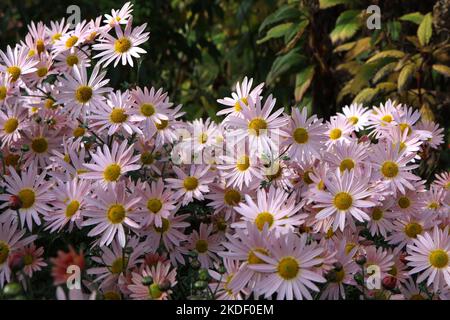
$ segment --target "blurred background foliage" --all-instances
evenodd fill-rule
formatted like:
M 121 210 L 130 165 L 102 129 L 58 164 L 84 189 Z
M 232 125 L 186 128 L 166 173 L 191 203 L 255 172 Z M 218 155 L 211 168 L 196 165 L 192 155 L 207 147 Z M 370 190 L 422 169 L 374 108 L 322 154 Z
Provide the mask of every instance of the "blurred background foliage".
M 326 118 L 340 110 L 342 106 L 356 101 L 370 107 L 391 98 L 419 109 L 426 118 L 439 122 L 446 130 L 446 143 L 441 154 L 425 155 L 433 169 L 438 162 L 441 169 L 448 168 L 450 163 L 448 149 L 450 98 L 450 55 L 450 0 L 389 0 L 384 1 L 342 0 L 158 0 L 146 1 L 134 0 L 134 24 L 147 23 L 151 34 L 150 40 L 144 47 L 149 53 L 142 58 L 139 70 L 119 66 L 109 74 L 115 87 L 129 87 L 135 84 L 162 87 L 169 92 L 172 101 L 183 104 L 189 119 L 208 116 L 217 121 L 217 98 L 228 96 L 233 85 L 247 75 L 257 82 L 265 81 L 268 89 L 278 100 L 278 107 L 307 106 L 310 112 Z M 0 41 L 2 49 L 21 40 L 27 32 L 27 25 L 31 20 L 48 22 L 69 15 L 65 12 L 69 5 L 76 4 L 80 7 L 82 19 L 90 19 L 121 6 L 125 1 L 103 0 L 69 0 L 55 1 L 33 0 L 2 0 L 0 4 Z M 365 10 L 374 3 L 381 8 L 381 29 L 369 29 L 365 23 L 372 15 Z

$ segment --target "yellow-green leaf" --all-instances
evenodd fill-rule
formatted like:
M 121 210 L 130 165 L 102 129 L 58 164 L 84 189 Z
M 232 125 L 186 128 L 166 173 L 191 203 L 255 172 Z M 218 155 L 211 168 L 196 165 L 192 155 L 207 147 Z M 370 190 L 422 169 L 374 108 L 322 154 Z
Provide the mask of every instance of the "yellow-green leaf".
M 319 0 L 320 8 L 323 9 L 329 8 L 340 4 L 345 4 L 351 2 L 348 0 Z
M 330 34 L 331 39 L 334 44 L 338 41 L 343 41 L 348 39 L 355 35 L 358 30 L 360 29 L 361 25 L 361 21 L 360 17 L 361 11 L 357 10 L 348 10 L 341 13 L 336 22 L 336 26 Z
M 295 97 L 296 102 L 297 102 L 301 101 L 305 93 L 309 87 L 313 79 L 314 75 L 314 66 L 309 66 L 297 74 L 296 80 Z
M 417 33 L 418 38 L 420 43 L 422 46 L 426 46 L 429 42 L 431 38 L 432 34 L 432 15 L 433 14 L 429 13 L 424 16 L 424 17 L 418 28 Z
M 385 58 L 401 58 L 405 56 L 405 54 L 403 51 L 397 50 L 386 50 L 378 53 L 369 58 L 366 63 L 369 63 L 378 59 Z
M 432 67 L 435 71 L 447 77 L 450 77 L 450 67 L 446 66 L 447 65 L 438 64 L 434 64 Z
M 398 91 L 401 92 L 405 91 L 405 90 L 409 84 L 410 81 L 416 70 L 416 65 L 412 63 L 407 63 L 402 69 L 399 75 L 397 85 Z
M 265 37 L 257 41 L 257 44 L 260 44 L 269 40 L 273 38 L 278 38 L 284 36 L 293 24 L 292 22 L 288 22 L 276 26 L 270 29 L 267 33 Z
M 412 22 L 418 25 L 421 23 L 424 17 L 420 12 L 416 12 L 412 13 L 406 14 L 400 17 L 399 20 Z
M 377 90 L 373 88 L 365 88 L 354 98 L 353 103 L 367 105 L 373 100 L 377 93 Z
M 391 62 L 393 63 L 389 63 L 380 68 L 373 77 L 372 79 L 372 83 L 376 83 L 378 82 L 393 72 L 397 64 L 397 62 Z

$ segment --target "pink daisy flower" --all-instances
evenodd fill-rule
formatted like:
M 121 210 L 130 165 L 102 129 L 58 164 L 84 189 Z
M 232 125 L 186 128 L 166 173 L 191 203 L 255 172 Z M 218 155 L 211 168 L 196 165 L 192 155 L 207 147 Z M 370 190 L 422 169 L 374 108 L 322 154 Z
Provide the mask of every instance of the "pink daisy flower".
M 212 262 L 218 260 L 217 254 L 222 248 L 220 244 L 220 237 L 216 234 L 212 234 L 213 226 L 202 223 L 201 222 L 198 233 L 197 230 L 193 230 L 188 241 L 187 248 L 191 250 L 196 252 L 199 260 L 203 268 L 209 268 L 212 264 Z

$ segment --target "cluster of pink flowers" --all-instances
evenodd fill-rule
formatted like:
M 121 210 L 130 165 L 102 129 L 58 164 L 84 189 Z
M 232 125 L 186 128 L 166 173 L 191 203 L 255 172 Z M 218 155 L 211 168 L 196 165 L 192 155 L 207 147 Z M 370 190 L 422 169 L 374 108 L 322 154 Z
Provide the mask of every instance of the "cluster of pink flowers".
M 430 184 L 417 175 L 422 154 L 443 144 L 443 130 L 433 122 L 423 120 L 417 110 L 392 101 L 371 108 L 353 104 L 326 121 L 293 106 L 288 114 L 271 95 L 263 97 L 264 83 L 253 87 L 253 80 L 245 78 L 230 96 L 217 101 L 222 107 L 217 115 L 225 117 L 220 124 L 207 120 L 184 121 L 181 105 L 175 106 L 163 89 L 132 87 L 122 92 L 107 86 L 106 69 L 112 63 L 133 66 L 145 50 L 139 47 L 150 38 L 145 26 L 132 26 L 132 5 L 126 3 L 123 8 L 91 21 L 83 21 L 72 28 L 65 21 L 31 24 L 24 42 L 0 52 L 0 172 L 0 288 L 12 281 L 20 281 L 26 290 L 30 279 L 51 264 L 54 284 L 58 286 L 58 298 L 66 298 L 66 267 L 76 265 L 84 270 L 82 290 L 70 290 L 68 298 L 87 298 L 91 290 L 105 298 L 168 299 L 173 295 L 182 274 L 194 262 L 207 271 L 208 297 L 220 299 L 274 298 L 279 299 L 346 299 L 347 288 L 354 287 L 362 298 L 419 299 L 450 299 L 450 241 L 449 228 L 450 172 L 440 172 Z M 86 239 L 85 251 L 89 251 L 89 261 L 72 248 L 50 259 L 45 252 L 47 235 L 77 233 Z

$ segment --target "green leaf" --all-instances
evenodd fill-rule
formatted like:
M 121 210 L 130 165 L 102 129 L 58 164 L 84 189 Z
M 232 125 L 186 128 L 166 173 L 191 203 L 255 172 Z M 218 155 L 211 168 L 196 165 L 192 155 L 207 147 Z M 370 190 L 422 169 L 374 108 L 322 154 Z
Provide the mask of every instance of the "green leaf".
M 429 42 L 431 38 L 432 34 L 432 15 L 433 14 L 429 13 L 424 16 L 424 17 L 418 28 L 417 33 L 418 38 L 420 43 L 422 46 L 426 46 Z
M 378 82 L 393 72 L 397 64 L 397 62 L 391 62 L 393 63 L 389 63 L 380 68 L 373 77 L 371 81 L 373 82 L 371 83 L 376 83 Z
M 297 74 L 296 79 L 295 97 L 295 101 L 297 102 L 301 101 L 305 93 L 311 84 L 312 81 L 314 76 L 314 66 L 308 66 L 299 73 Z
M 416 12 L 412 13 L 406 14 L 400 17 L 399 20 L 403 21 L 407 21 L 420 25 L 424 17 L 420 12 Z
M 348 10 L 341 13 L 336 22 L 336 26 L 330 34 L 331 39 L 334 44 L 338 41 L 343 41 L 348 39 L 352 37 L 361 27 L 361 22 L 360 15 L 361 11 L 357 10 Z
M 291 68 L 300 64 L 304 62 L 305 57 L 299 53 L 299 48 L 291 51 L 284 55 L 277 57 L 272 65 L 271 69 L 267 76 L 266 81 L 267 84 L 271 84 L 274 80 L 282 74 L 287 71 Z
M 278 38 L 284 36 L 290 29 L 293 24 L 292 22 L 288 22 L 276 26 L 270 29 L 267 33 L 265 37 L 257 41 L 257 45 L 265 42 L 273 38 Z
M 403 51 L 397 50 L 387 50 L 377 53 L 367 60 L 366 63 L 369 63 L 376 60 L 383 58 L 401 58 L 405 56 L 405 54 Z
M 432 67 L 435 71 L 447 77 L 450 77 L 450 67 L 446 66 L 447 65 L 438 64 L 434 64 Z
M 416 70 L 416 65 L 412 63 L 407 63 L 402 69 L 398 77 L 397 86 L 399 92 L 404 92 L 408 85 L 409 85 L 410 81 Z
M 376 89 L 372 88 L 365 88 L 354 98 L 353 103 L 367 105 L 373 100 L 377 93 L 378 93 Z
M 319 0 L 320 8 L 323 9 L 329 8 L 340 4 L 347 4 L 352 1 L 346 0 Z
M 264 29 L 270 25 L 284 20 L 296 18 L 299 18 L 301 14 L 299 10 L 293 6 L 291 5 L 285 5 L 281 7 L 278 10 L 266 17 L 266 18 L 261 24 L 259 28 L 259 33 L 261 33 Z

